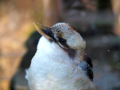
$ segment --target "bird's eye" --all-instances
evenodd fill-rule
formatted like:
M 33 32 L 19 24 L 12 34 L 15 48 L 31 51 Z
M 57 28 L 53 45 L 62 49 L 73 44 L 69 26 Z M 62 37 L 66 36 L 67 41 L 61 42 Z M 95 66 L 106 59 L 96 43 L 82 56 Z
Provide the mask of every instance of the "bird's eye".
M 62 43 L 66 43 L 66 40 L 62 38 L 59 38 L 59 42 Z
M 67 48 L 68 47 L 67 42 L 65 39 L 61 38 L 59 38 L 60 47 L 62 44 L 62 47 L 66 47 Z

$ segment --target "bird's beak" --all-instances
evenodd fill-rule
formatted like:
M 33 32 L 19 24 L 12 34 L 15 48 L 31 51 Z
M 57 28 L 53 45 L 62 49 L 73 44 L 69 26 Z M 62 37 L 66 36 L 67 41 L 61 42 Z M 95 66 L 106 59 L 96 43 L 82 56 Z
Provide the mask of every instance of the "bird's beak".
M 49 42 L 55 41 L 53 34 L 51 31 L 51 28 L 49 27 L 44 26 L 41 24 L 34 22 L 33 23 L 37 31 L 48 40 L 51 41 Z

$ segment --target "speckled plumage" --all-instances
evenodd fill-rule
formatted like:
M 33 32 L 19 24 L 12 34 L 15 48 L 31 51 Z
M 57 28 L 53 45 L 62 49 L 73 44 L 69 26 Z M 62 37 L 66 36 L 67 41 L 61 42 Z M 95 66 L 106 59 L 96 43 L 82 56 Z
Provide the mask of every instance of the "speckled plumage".
M 85 42 L 78 32 L 77 32 L 67 24 L 65 23 L 58 23 L 50 28 L 54 38 L 56 41 L 51 42 L 48 40 L 43 36 L 40 39 L 38 44 L 37 51 L 34 56 L 31 62 L 30 68 L 27 70 L 26 71 L 26 78 L 28 81 L 28 83 L 30 90 L 94 90 L 95 88 L 93 83 L 84 73 L 84 72 L 78 65 L 83 59 L 85 46 Z M 75 51 L 75 56 L 71 58 L 69 54 L 69 49 L 71 49 Z M 59 43 L 59 39 L 62 38 L 63 38 L 67 41 L 63 43 Z M 59 29 L 59 33 L 58 31 Z

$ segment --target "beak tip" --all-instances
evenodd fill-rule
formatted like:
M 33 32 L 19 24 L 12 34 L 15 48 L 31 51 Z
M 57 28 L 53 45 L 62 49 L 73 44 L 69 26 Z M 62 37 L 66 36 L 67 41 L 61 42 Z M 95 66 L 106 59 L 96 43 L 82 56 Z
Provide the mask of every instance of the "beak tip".
M 41 24 L 34 22 L 33 23 L 34 27 L 38 30 L 40 30 L 42 28 L 41 25 Z
M 39 24 L 40 23 L 33 22 L 34 27 L 35 26 Z
M 36 22 L 33 22 L 33 26 L 35 23 Z
M 44 26 L 41 24 L 34 22 L 33 23 L 33 24 L 37 31 L 43 36 L 51 42 L 55 40 L 51 39 L 53 38 L 49 36 L 47 32 L 50 31 L 48 29 L 49 27 Z

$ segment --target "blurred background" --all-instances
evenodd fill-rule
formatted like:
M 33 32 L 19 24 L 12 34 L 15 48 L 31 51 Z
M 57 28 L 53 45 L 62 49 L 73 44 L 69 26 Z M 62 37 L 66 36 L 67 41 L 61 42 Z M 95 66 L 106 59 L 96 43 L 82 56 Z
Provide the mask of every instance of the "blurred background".
M 93 62 L 94 70 L 94 82 L 96 86 L 96 90 L 120 90 L 120 0 L 23 0 L 0 0 L 0 90 L 28 90 L 28 86 L 27 81 L 25 78 L 25 71 L 29 66 L 32 58 L 36 50 L 36 46 L 40 37 L 40 36 L 33 26 L 32 22 L 36 22 L 41 23 L 47 26 L 51 26 L 56 23 L 59 22 L 65 22 L 69 23 L 78 30 L 87 43 L 86 51 L 87 53 L 91 58 Z

